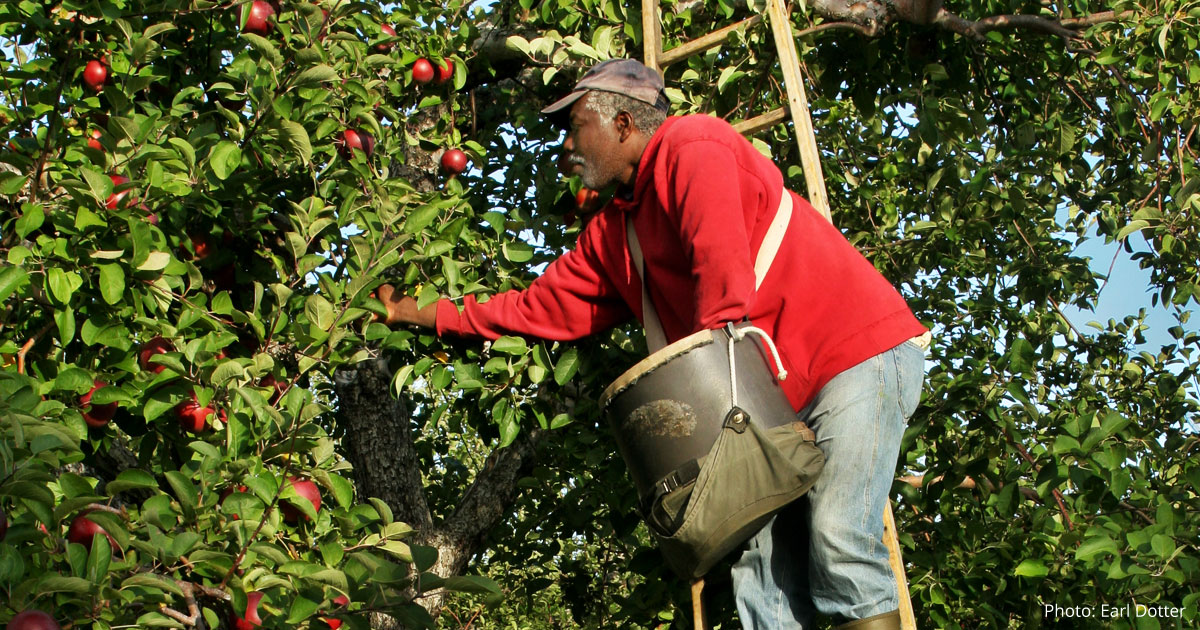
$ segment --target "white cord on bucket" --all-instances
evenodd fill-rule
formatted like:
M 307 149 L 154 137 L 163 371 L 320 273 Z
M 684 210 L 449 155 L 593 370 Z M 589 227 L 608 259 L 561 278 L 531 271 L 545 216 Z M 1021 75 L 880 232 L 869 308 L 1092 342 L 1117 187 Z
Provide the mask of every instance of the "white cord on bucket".
M 738 328 L 731 324 L 727 326 L 730 336 L 728 345 L 731 391 L 731 404 L 736 407 L 738 403 L 737 396 L 737 383 L 734 348 L 735 342 L 742 340 L 746 334 L 754 334 L 760 337 L 766 343 L 777 370 L 777 379 L 781 381 L 786 379 L 787 371 L 783 366 L 777 349 L 772 339 L 768 333 L 758 327 L 750 326 Z

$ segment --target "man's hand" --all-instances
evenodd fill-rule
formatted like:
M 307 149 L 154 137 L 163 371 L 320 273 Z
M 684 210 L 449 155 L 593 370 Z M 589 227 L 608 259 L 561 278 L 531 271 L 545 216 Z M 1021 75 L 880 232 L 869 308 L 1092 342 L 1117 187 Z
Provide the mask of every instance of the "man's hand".
M 384 323 L 391 327 L 397 324 L 413 324 L 429 328 L 435 327 L 437 302 L 430 304 L 418 309 L 416 299 L 398 292 L 392 285 L 385 284 L 378 287 L 375 292 L 375 296 L 385 305 L 388 314 Z

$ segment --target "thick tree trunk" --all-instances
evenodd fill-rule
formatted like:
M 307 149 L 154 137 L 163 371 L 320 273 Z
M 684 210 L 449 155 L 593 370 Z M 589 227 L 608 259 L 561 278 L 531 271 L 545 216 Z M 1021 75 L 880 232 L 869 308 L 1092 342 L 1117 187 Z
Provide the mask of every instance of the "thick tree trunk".
M 463 493 L 453 514 L 436 524 L 426 499 L 420 458 L 414 449 L 411 413 L 404 401 L 393 398 L 390 389 L 391 373 L 383 359 L 375 359 L 338 372 L 334 378 L 338 399 L 337 421 L 347 431 L 343 443 L 354 470 L 360 500 L 373 496 L 387 503 L 396 518 L 415 528 L 414 542 L 438 549 L 438 559 L 430 571 L 443 577 L 462 574 L 470 561 L 481 549 L 488 531 L 507 515 L 518 492 L 516 481 L 532 467 L 542 435 L 541 429 L 528 430 L 509 446 L 492 452 L 470 486 Z M 422 595 L 419 603 L 436 618 L 444 602 L 444 593 L 434 592 Z M 390 619 L 373 620 L 373 627 L 390 630 L 399 627 Z

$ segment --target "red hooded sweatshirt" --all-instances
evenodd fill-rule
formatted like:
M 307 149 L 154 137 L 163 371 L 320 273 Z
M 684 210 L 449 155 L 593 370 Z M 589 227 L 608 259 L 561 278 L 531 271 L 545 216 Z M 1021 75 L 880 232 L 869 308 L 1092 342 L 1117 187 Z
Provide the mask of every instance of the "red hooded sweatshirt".
M 526 290 L 503 292 L 482 303 L 467 295 L 461 313 L 454 303 L 443 299 L 437 306 L 437 333 L 492 337 L 515 334 L 565 342 L 598 332 L 642 314 L 642 288 L 626 241 L 626 213 L 631 213 L 642 249 L 648 290 L 669 343 L 700 330 L 718 328 L 746 317 L 773 337 L 789 375 L 782 384 L 796 411 L 807 405 L 823 385 L 840 372 L 926 331 L 891 284 L 809 203 L 792 192 L 794 208 L 784 239 L 760 287 L 755 290 L 754 259 L 784 192 L 781 171 L 726 122 L 704 114 L 668 118 L 650 140 L 641 157 L 631 200 L 617 198 L 596 214 L 580 234 L 575 248 L 554 261 Z

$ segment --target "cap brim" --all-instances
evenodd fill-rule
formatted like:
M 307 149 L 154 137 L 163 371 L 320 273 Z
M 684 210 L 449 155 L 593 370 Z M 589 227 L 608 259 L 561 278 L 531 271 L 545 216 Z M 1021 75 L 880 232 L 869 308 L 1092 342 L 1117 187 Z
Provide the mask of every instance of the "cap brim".
M 552 104 L 542 109 L 541 113 L 546 115 L 558 112 L 570 106 L 585 95 L 588 90 L 579 90 L 571 93 Z

